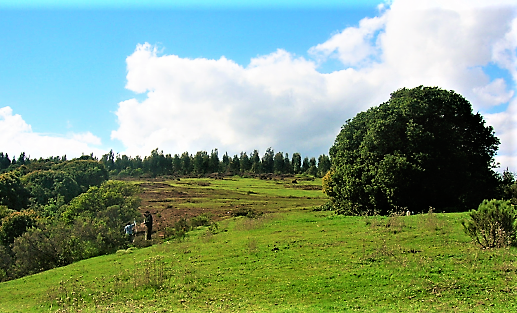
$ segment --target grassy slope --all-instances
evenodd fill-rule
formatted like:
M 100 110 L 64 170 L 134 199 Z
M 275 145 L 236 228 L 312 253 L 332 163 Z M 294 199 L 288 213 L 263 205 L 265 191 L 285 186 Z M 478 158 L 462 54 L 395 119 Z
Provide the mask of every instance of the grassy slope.
M 363 311 L 388 312 L 447 312 L 451 311 L 464 312 L 480 311 L 511 312 L 517 309 L 516 293 L 517 289 L 515 258 L 517 250 L 480 250 L 471 244 L 469 238 L 463 234 L 460 222 L 467 214 L 430 214 L 391 218 L 375 217 L 342 217 L 323 212 L 313 212 L 304 207 L 304 198 L 289 197 L 281 184 L 259 182 L 264 189 L 260 193 L 270 193 L 272 204 L 280 193 L 286 199 L 298 199 L 300 205 L 258 219 L 236 218 L 220 222 L 220 232 L 214 235 L 201 228 L 191 233 L 185 241 L 164 243 L 145 249 L 131 250 L 88 260 L 21 279 L 0 284 L 0 312 L 52 312 L 59 308 L 74 312 L 78 307 L 83 312 L 132 312 L 207 311 L 226 312 L 231 311 L 300 312 Z

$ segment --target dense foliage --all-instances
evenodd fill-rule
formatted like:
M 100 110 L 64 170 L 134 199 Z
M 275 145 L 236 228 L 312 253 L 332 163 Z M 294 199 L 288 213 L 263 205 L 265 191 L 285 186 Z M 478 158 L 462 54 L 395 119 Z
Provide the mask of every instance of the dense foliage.
M 131 184 L 118 181 L 108 181 L 108 172 L 103 164 L 88 156 L 69 161 L 64 158 L 54 158 L 43 160 L 30 160 L 23 154 L 14 162 L 4 162 L 9 157 L 0 153 L 0 159 L 4 172 L 0 177 L 0 259 L 0 281 L 22 276 L 59 266 L 65 265 L 78 260 L 112 252 L 129 244 L 121 231 L 124 224 L 141 216 L 137 210 L 139 203 L 138 188 Z
M 492 199 L 496 194 L 500 181 L 498 176 L 494 171 L 494 156 L 500 141 L 495 137 L 492 127 L 486 125 L 480 113 L 474 114 L 469 102 L 459 94 L 434 87 L 420 87 L 412 89 L 401 89 L 393 93 L 388 101 L 359 114 L 346 122 L 330 150 L 332 165 L 332 174 L 326 178 L 326 193 L 332 198 L 332 203 L 341 214 L 386 214 L 394 210 L 407 209 L 413 211 L 427 211 L 430 206 L 442 211 L 464 210 L 476 207 L 484 199 Z
M 462 223 L 465 231 L 474 241 L 484 248 L 496 248 L 505 247 L 516 244 L 516 228 L 517 212 L 514 207 L 509 201 L 497 200 L 485 200 L 479 205 L 478 210 L 473 210 L 470 214 L 471 220 Z
M 502 198 L 506 200 L 509 200 L 511 204 L 516 205 L 517 205 L 517 180 L 514 174 L 508 171 L 508 169 L 503 172 L 501 179 L 502 180 L 500 193 L 502 194 Z

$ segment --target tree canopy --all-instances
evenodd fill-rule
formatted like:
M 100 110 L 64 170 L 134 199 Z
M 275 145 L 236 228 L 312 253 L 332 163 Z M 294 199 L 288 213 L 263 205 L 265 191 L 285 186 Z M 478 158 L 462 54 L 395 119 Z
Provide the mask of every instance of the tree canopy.
M 413 211 L 424 211 L 431 207 L 444 211 L 462 210 L 477 207 L 482 200 L 493 197 L 498 184 L 498 175 L 492 170 L 495 166 L 494 158 L 499 142 L 491 126 L 486 126 L 482 116 L 478 113 L 474 114 L 470 103 L 463 97 L 453 91 L 448 91 L 435 87 L 420 87 L 410 89 L 403 88 L 393 93 L 387 102 L 360 113 L 345 123 L 330 150 L 332 168 L 330 174 L 325 176 L 324 190 L 331 198 L 332 205 L 340 212 L 347 214 L 386 214 L 391 211 L 406 208 Z

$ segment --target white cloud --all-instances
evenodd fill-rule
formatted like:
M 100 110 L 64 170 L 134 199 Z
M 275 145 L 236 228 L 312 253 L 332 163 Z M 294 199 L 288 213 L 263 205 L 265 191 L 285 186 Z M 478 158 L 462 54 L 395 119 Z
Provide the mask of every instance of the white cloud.
M 365 61 L 369 61 L 380 53 L 377 45 L 374 41 L 376 37 L 374 35 L 379 31 L 384 28 L 386 20 L 385 15 L 380 17 L 370 18 L 366 18 L 360 21 L 359 27 L 350 27 L 345 29 L 341 32 L 331 37 L 329 40 L 310 49 L 309 53 L 319 59 L 325 59 L 332 56 L 340 60 L 344 65 L 355 67 L 364 64 Z
M 498 137 L 503 144 L 500 146 L 499 153 L 495 161 L 501 164 L 501 170 L 508 168 L 513 172 L 517 172 L 517 99 L 514 98 L 505 111 L 503 112 L 492 114 L 486 114 L 485 116 L 487 124 L 493 126 L 496 131 Z
M 78 142 L 95 145 L 101 145 L 101 139 L 90 132 L 88 131 L 89 132 L 81 133 L 71 133 L 70 135 L 71 139 L 72 139 Z
M 474 94 L 481 100 L 481 104 L 483 104 L 495 106 L 509 102 L 512 98 L 514 94 L 514 90 L 507 90 L 507 86 L 505 80 L 501 78 L 497 78 L 486 86 L 478 87 L 474 87 L 473 90 Z
M 99 138 L 89 132 L 81 134 L 70 134 L 70 138 L 49 135 L 33 132 L 32 127 L 24 121 L 20 114 L 13 114 L 12 109 L 8 106 L 0 108 L 0 132 L 3 136 L 0 136 L 0 146 L 1 152 L 8 153 L 11 157 L 17 157 L 21 152 L 25 152 L 30 158 L 34 158 L 67 155 L 68 158 L 78 157 L 84 154 L 94 153 L 94 155 L 99 156 L 106 152 L 97 148 L 92 148 L 89 144 L 97 145 L 101 143 Z
M 505 36 L 496 41 L 492 48 L 492 57 L 493 61 L 501 67 L 509 71 L 513 78 L 514 82 L 517 81 L 517 18 L 514 18 L 511 22 L 511 27 L 509 31 L 505 35 Z
M 318 106 L 324 107 L 324 100 L 320 94 L 326 83 L 325 77 L 316 71 L 314 63 L 301 58 L 297 58 L 285 51 L 279 50 L 269 55 L 253 59 L 246 68 L 224 58 L 218 60 L 196 59 L 183 59 L 173 55 L 158 56 L 155 48 L 148 44 L 138 46 L 135 52 L 127 59 L 128 69 L 128 82 L 126 87 L 136 92 L 148 91 L 147 99 L 141 103 L 133 99 L 121 102 L 117 111 L 120 128 L 112 133 L 112 138 L 121 140 L 128 149 L 127 153 L 145 155 L 156 147 L 177 153 L 186 151 L 193 152 L 217 148 L 221 151 L 240 152 L 282 146 L 285 151 L 295 151 L 301 146 L 311 148 L 306 141 L 309 136 L 309 127 L 321 127 L 319 135 L 325 137 L 327 143 L 335 134 L 336 129 L 323 130 L 326 120 L 315 121 L 321 114 Z
M 517 155 L 516 146 L 511 142 L 517 128 L 512 114 L 516 95 L 511 86 L 516 86 L 517 60 L 516 56 L 517 6 L 513 1 L 478 1 L 460 0 L 426 1 L 396 0 L 381 7 L 378 17 L 363 19 L 358 26 L 344 29 L 308 51 L 314 60 L 294 56 L 283 49 L 255 58 L 245 67 L 223 57 L 217 60 L 199 59 L 187 59 L 174 55 L 160 55 L 155 47 L 148 44 L 138 45 L 134 53 L 127 58 L 127 88 L 138 93 L 147 92 L 147 98 L 142 102 L 132 99 L 120 103 L 116 113 L 120 127 L 112 133 L 112 138 L 121 140 L 127 149 L 126 153 L 145 155 L 157 147 L 171 153 L 192 152 L 215 148 L 232 153 L 272 147 L 280 151 L 308 154 L 327 153 L 341 125 L 360 111 L 388 100 L 390 93 L 399 88 L 426 85 L 452 89 L 465 96 L 474 105 L 474 111 L 480 111 L 494 128 L 502 142 L 498 159 L 503 164 Z M 330 58 L 340 60 L 346 69 L 326 74 L 318 72 L 318 66 Z M 483 69 L 493 64 L 510 73 L 511 81 L 506 77 L 491 78 Z M 488 115 L 488 108 L 501 113 Z

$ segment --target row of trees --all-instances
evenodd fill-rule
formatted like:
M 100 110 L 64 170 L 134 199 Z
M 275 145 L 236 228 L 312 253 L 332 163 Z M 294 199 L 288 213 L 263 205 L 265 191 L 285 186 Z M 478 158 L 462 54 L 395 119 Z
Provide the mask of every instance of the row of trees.
M 27 157 L 25 152 L 20 153 L 17 159 L 16 157 L 11 159 L 7 153 L 0 152 L 0 173 L 10 168 L 14 168 L 31 163 L 35 161 L 46 163 L 50 162 L 53 163 L 57 163 L 66 161 L 66 155 L 61 157 L 50 157 L 45 159 L 41 158 L 37 160 L 32 160 L 28 157 Z
M 232 175 L 249 173 L 254 174 L 270 173 L 279 174 L 307 174 L 322 177 L 330 168 L 330 158 L 325 155 L 321 155 L 317 158 L 302 157 L 300 153 L 294 153 L 291 158 L 288 153 L 276 152 L 269 147 L 261 158 L 256 149 L 249 156 L 245 151 L 231 157 L 226 153 L 220 158 L 217 149 L 212 150 L 210 154 L 205 151 L 199 151 L 193 155 L 186 152 L 182 154 L 165 154 L 157 149 L 153 150 L 150 155 L 142 159 L 138 156 L 133 158 L 126 155 L 114 154 L 112 150 L 107 154 L 103 155 L 100 161 L 109 171 L 111 175 L 128 176 L 138 176 L 144 174 L 149 174 L 153 176 L 166 175 L 203 175 L 215 173 L 232 174 Z
M 269 147 L 261 158 L 257 149 L 249 154 L 245 152 L 231 156 L 225 153 L 220 159 L 218 149 L 213 149 L 210 154 L 205 151 L 198 151 L 195 155 L 188 152 L 180 154 L 165 154 L 156 148 L 147 156 L 142 159 L 140 156 L 133 157 L 125 155 L 115 154 L 112 150 L 98 159 L 91 155 L 85 155 L 78 159 L 87 160 L 99 160 L 105 167 L 111 176 L 116 177 L 150 175 L 154 177 L 164 175 L 205 175 L 215 173 L 235 175 L 250 174 L 306 174 L 319 177 L 323 177 L 328 171 L 331 165 L 330 158 L 324 154 L 317 157 L 304 157 L 299 153 L 295 153 L 290 157 L 288 153 L 276 152 Z M 22 166 L 33 168 L 44 168 L 50 164 L 62 163 L 67 161 L 66 156 L 35 159 L 28 158 L 25 153 L 21 153 L 19 157 L 11 160 L 8 155 L 0 152 L 0 173 L 17 169 Z

